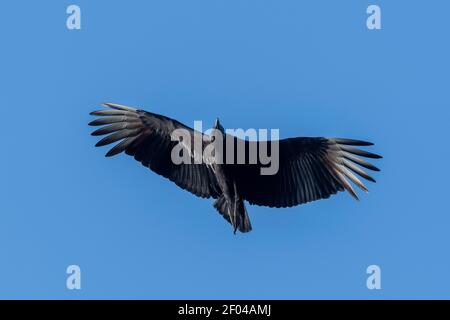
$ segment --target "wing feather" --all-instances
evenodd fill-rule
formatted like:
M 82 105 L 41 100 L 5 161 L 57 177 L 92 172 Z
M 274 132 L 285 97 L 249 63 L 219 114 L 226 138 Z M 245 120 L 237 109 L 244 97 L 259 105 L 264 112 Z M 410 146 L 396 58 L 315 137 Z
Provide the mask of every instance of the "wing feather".
M 107 158 L 123 152 L 134 157 L 138 161 L 156 173 L 172 181 L 180 187 L 198 196 L 207 198 L 209 197 L 218 198 L 221 192 L 215 176 L 210 167 L 203 163 L 194 163 L 194 157 L 202 157 L 197 155 L 193 147 L 189 150 L 186 142 L 172 141 L 171 136 L 174 129 L 183 129 L 188 131 L 194 139 L 202 139 L 203 135 L 177 121 L 164 116 L 117 104 L 107 103 L 103 105 L 109 109 L 93 111 L 91 115 L 100 117 L 88 124 L 92 126 L 104 126 L 91 133 L 95 136 L 107 135 L 97 143 L 97 147 L 119 142 L 106 153 Z M 178 142 L 182 144 L 184 151 L 191 156 L 191 164 L 174 164 L 171 158 L 171 151 Z
M 345 189 L 353 198 L 358 199 L 358 195 L 352 183 L 367 193 L 368 188 L 355 174 L 371 182 L 376 181 L 365 171 L 361 167 L 378 172 L 379 169 L 360 157 L 378 159 L 382 156 L 357 148 L 364 146 L 372 146 L 372 142 L 351 139 L 312 137 L 299 137 L 279 140 L 279 171 L 274 175 L 261 175 L 260 169 L 265 166 L 263 164 L 238 166 L 232 166 L 233 173 L 239 182 L 239 187 L 244 198 L 252 204 L 274 207 L 289 207 L 320 199 L 325 199 Z M 247 145 L 259 142 L 246 142 Z M 251 148 L 247 146 L 247 151 Z

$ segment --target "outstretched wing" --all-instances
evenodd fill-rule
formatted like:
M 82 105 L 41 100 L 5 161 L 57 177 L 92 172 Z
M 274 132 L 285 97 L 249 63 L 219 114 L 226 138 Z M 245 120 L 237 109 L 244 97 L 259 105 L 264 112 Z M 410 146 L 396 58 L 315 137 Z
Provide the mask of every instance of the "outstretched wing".
M 138 161 L 156 173 L 172 181 L 182 188 L 198 196 L 206 198 L 212 197 L 216 198 L 221 194 L 213 170 L 205 164 L 193 162 L 195 157 L 202 157 L 194 151 L 194 140 L 199 139 L 202 144 L 203 134 L 192 129 L 177 121 L 164 116 L 116 104 L 108 103 L 103 105 L 109 109 L 91 112 L 92 115 L 101 117 L 88 124 L 92 126 L 104 126 L 91 134 L 95 136 L 108 135 L 95 144 L 98 147 L 121 141 L 106 153 L 107 158 L 125 151 L 126 154 L 133 156 Z M 179 142 L 184 151 L 192 159 L 191 164 L 176 164 L 172 161 L 171 154 L 172 150 Z M 188 131 L 192 140 L 190 144 L 171 140 L 171 135 L 174 129 L 183 129 Z
M 340 191 L 346 190 L 357 200 L 358 196 L 349 181 L 351 181 L 367 193 L 367 188 L 354 173 L 370 181 L 376 181 L 359 166 L 376 171 L 380 170 L 358 156 L 376 159 L 381 156 L 358 149 L 353 146 L 369 146 L 373 143 L 357 140 L 333 138 L 315 138 L 299 137 L 279 140 L 279 171 L 274 175 L 261 175 L 262 164 L 248 165 L 232 165 L 233 174 L 239 179 L 238 185 L 242 196 L 251 204 L 274 207 L 289 207 L 320 199 L 324 199 Z M 257 149 L 260 149 L 261 142 L 247 142 L 246 150 L 251 150 L 251 144 L 258 144 Z

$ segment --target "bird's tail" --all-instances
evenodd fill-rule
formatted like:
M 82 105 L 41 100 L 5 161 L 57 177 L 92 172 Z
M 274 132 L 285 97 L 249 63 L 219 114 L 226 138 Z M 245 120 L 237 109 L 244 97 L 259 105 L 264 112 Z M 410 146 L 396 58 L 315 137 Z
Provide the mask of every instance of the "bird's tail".
M 228 202 L 223 195 L 214 202 L 214 206 L 217 210 L 228 222 L 232 224 L 234 228 L 234 232 L 238 230 L 244 233 L 252 230 L 252 228 L 248 214 L 245 205 L 244 201 L 240 198 L 236 203 L 236 204 Z M 235 204 L 236 208 L 233 208 Z

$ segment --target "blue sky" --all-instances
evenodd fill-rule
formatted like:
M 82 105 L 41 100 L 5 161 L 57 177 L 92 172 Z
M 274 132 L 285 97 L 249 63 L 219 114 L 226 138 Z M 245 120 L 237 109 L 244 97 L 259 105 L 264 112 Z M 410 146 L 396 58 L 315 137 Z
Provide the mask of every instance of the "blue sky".
M 448 39 L 449 1 L 416 2 L 404 1 L 259 1 L 254 0 L 79 1 L 10 1 L 1 5 L 0 28 L 2 43 L 0 66 L 3 150 L 0 160 L 0 298 L 369 298 L 450 298 L 450 279 L 448 187 L 448 145 L 450 50 Z M 212 200 L 201 200 L 180 189 L 124 155 L 105 160 L 106 149 L 97 149 L 87 123 L 92 120 L 88 113 L 107 100 L 167 115 L 192 126 L 195 119 L 212 125 L 216 116 L 228 128 L 280 128 L 280 136 L 333 136 L 365 139 L 377 143 L 370 150 L 385 157 L 375 163 L 383 170 L 374 176 L 379 183 L 369 185 L 371 192 L 356 202 L 344 192 L 328 200 L 284 210 L 248 206 L 254 229 L 252 233 L 233 235 L 231 228 L 212 207 Z M 82 290 L 72 292 L 66 288 L 66 268 L 73 263 L 82 269 Z M 66 29 L 66 7 L 73 2 L 82 8 L 82 30 Z M 367 5 L 379 4 L 382 11 L 382 30 L 369 31 L 366 27 Z M 378 264 L 382 271 L 382 290 L 366 289 L 366 266 Z

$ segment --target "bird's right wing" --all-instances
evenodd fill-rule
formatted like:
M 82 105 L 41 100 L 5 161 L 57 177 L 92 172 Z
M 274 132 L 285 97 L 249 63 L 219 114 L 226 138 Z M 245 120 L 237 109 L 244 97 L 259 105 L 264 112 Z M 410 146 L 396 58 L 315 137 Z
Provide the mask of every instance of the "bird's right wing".
M 203 162 L 195 164 L 194 157 L 202 157 L 194 151 L 194 139 L 203 140 L 203 134 L 192 129 L 173 119 L 160 115 L 116 104 L 107 103 L 103 105 L 109 109 L 95 111 L 90 114 L 101 117 L 88 124 L 92 126 L 104 126 L 91 134 L 95 136 L 108 135 L 95 144 L 98 147 L 121 141 L 106 153 L 107 157 L 123 152 L 134 157 L 138 161 L 156 173 L 172 181 L 180 187 L 198 196 L 206 198 L 212 197 L 217 199 L 220 194 L 220 189 L 212 169 Z M 175 164 L 172 160 L 171 154 L 173 149 L 179 143 L 191 159 L 191 164 Z M 171 140 L 172 132 L 177 129 L 186 130 L 192 139 L 189 151 L 186 143 Z

